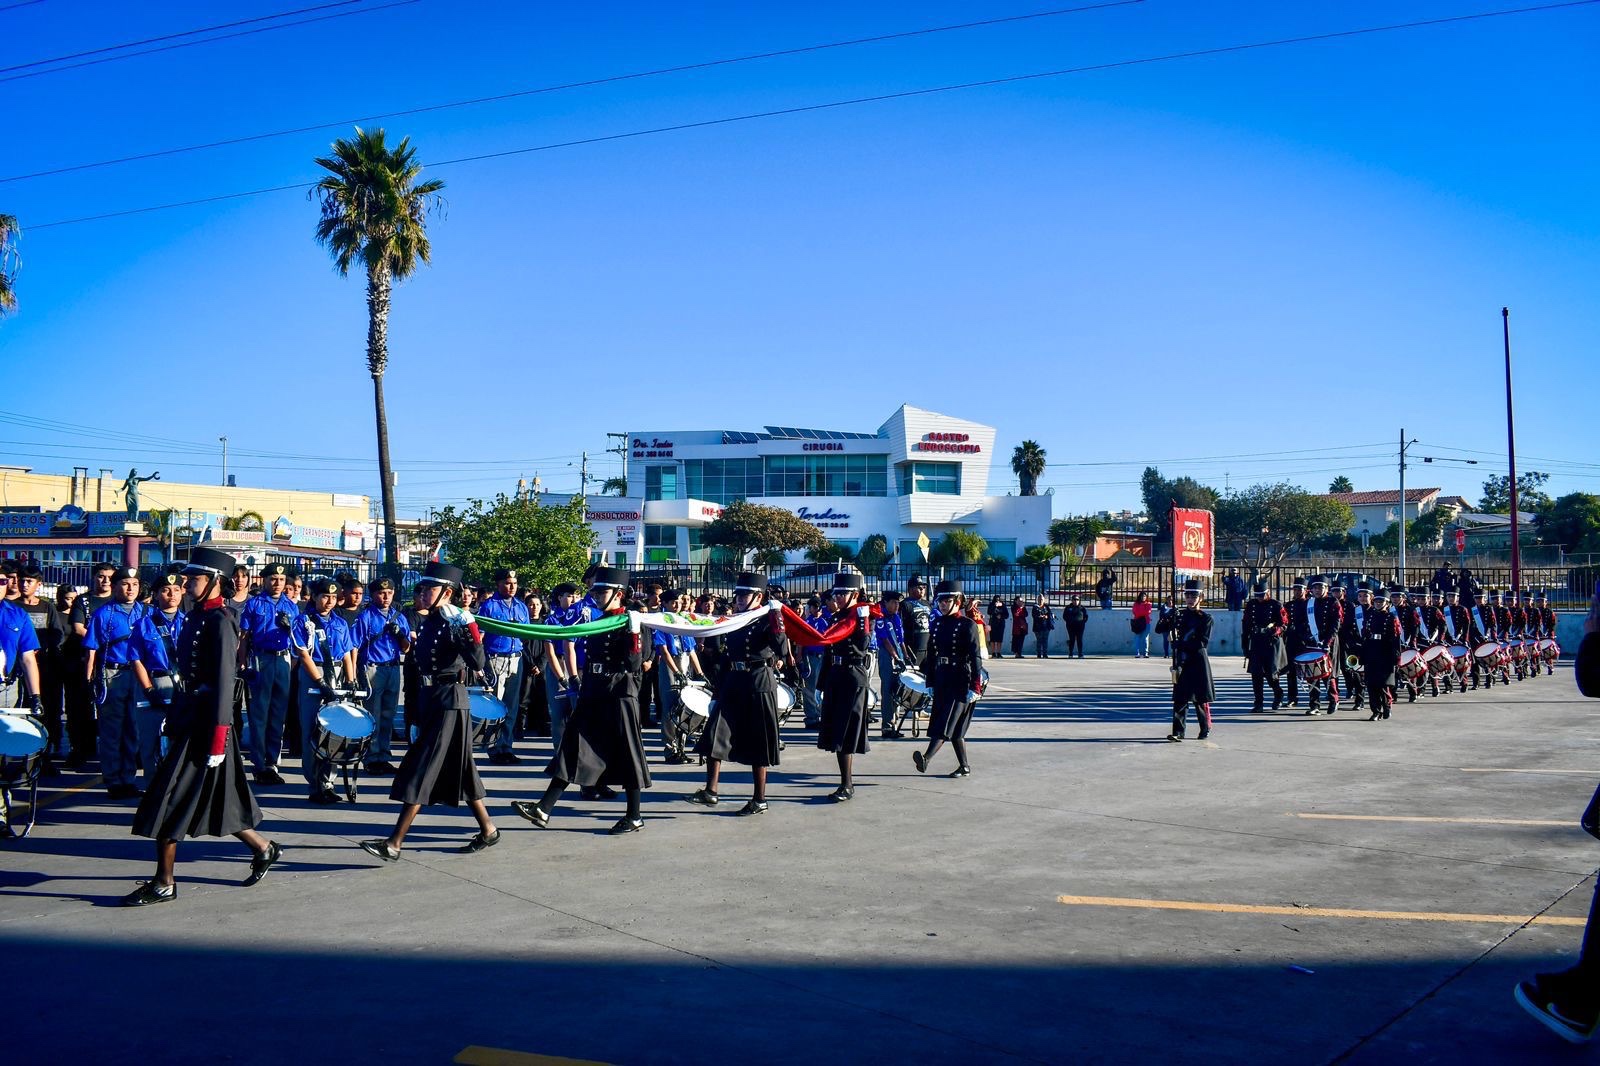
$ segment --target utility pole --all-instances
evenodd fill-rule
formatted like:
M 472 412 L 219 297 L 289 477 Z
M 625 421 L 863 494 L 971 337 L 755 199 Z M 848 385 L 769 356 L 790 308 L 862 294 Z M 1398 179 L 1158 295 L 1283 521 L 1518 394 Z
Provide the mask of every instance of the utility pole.
M 1511 353 L 1509 337 L 1509 308 L 1502 307 L 1505 368 L 1509 474 L 1508 484 L 1509 490 L 1510 520 L 1511 583 L 1513 590 L 1520 589 L 1520 554 L 1518 510 L 1519 506 L 1517 476 L 1515 462 L 1515 446 L 1512 383 Z
M 1407 586 L 1406 569 L 1406 506 L 1405 477 L 1407 450 L 1411 444 L 1418 443 L 1415 439 L 1408 442 L 1403 427 L 1400 432 L 1399 473 L 1399 493 L 1400 499 L 1398 537 L 1398 583 L 1402 586 Z
M 226 487 L 228 483 L 228 439 L 225 435 L 218 438 L 222 446 L 222 486 Z
M 587 483 L 588 479 L 587 468 L 587 451 L 581 452 L 580 479 L 580 496 L 587 496 Z
M 605 434 L 608 439 L 618 439 L 618 444 L 607 449 L 607 452 L 619 455 L 622 462 L 622 477 L 625 484 L 628 480 L 629 434 L 625 432 L 621 433 L 609 432 Z M 624 495 L 627 490 L 625 486 Z

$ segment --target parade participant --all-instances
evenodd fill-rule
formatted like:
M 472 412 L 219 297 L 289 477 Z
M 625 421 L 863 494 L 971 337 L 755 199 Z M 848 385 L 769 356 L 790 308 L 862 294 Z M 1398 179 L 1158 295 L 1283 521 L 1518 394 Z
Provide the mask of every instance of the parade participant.
M 656 661 L 653 647 L 644 658 L 642 680 L 640 688 L 640 707 L 641 725 L 661 724 L 659 717 L 664 709 L 657 698 L 659 677 L 655 669 Z M 650 578 L 642 583 L 642 596 L 639 600 L 627 603 L 628 609 L 652 613 L 663 611 L 663 603 L 666 586 L 660 579 Z
M 470 854 L 498 844 L 500 836 L 483 801 L 487 793 L 473 763 L 472 733 L 467 685 L 469 677 L 481 674 L 485 664 L 480 632 L 470 613 L 452 604 L 462 582 L 462 570 L 447 563 L 429 562 L 417 586 L 416 602 L 426 614 L 412 644 L 421 695 L 417 704 L 407 705 L 407 719 L 417 730 L 416 740 L 407 747 L 389 796 L 404 806 L 388 838 L 361 841 L 361 849 L 386 862 L 398 862 L 405 836 L 424 804 L 441 804 L 454 807 L 466 802 L 479 829 L 459 851 Z
M 1540 620 L 1540 634 L 1543 639 L 1557 640 L 1557 618 L 1555 612 L 1550 608 L 1548 593 L 1541 590 L 1537 597 L 1537 604 L 1535 610 Z M 1545 659 L 1545 667 L 1547 675 L 1554 675 L 1554 664 L 1553 660 Z
M 333 580 L 318 577 L 307 584 L 311 600 L 307 611 L 295 619 L 291 642 L 295 660 L 293 682 L 301 710 L 301 768 L 309 787 L 310 803 L 333 806 L 341 801 L 334 787 L 334 767 L 332 762 L 318 754 L 316 744 L 318 711 L 323 704 L 338 700 L 337 687 L 349 684 L 355 676 L 356 650 L 349 628 L 335 609 L 341 592 Z
M 1292 581 L 1290 599 L 1284 606 L 1286 625 L 1283 636 L 1286 660 L 1284 673 L 1287 678 L 1287 706 L 1296 707 L 1299 703 L 1299 677 L 1294 658 L 1301 650 L 1299 632 L 1294 621 L 1297 610 L 1302 610 L 1306 599 L 1306 587 L 1305 578 L 1296 576 Z
M 1513 640 L 1524 641 L 1528 640 L 1531 631 L 1530 618 L 1525 590 L 1519 588 L 1506 593 L 1507 604 L 1506 609 L 1509 615 L 1509 631 Z M 1516 675 L 1518 680 L 1537 676 L 1537 659 L 1519 659 L 1515 661 Z
M 1055 626 L 1055 613 L 1049 605 L 1045 595 L 1041 593 L 1031 611 L 1031 623 L 1034 636 L 1036 658 L 1049 658 L 1049 637 Z
M 151 658 L 153 667 L 158 653 L 151 645 L 152 634 L 147 627 L 147 608 L 138 602 L 140 585 L 137 568 L 123 567 L 113 572 L 113 599 L 94 613 L 83 642 L 89 653 L 85 677 L 105 693 L 98 706 L 98 748 L 102 779 L 111 799 L 128 799 L 142 794 L 135 782 L 138 773 L 137 714 L 147 707 L 151 679 L 144 659 Z
M 941 613 L 934 623 L 929 645 L 920 666 L 931 687 L 927 750 L 913 752 L 913 761 L 918 773 L 926 773 L 932 760 L 944 743 L 949 742 L 958 762 L 958 767 L 947 776 L 963 778 L 972 774 L 965 742 L 977 700 L 985 689 L 979 647 L 982 632 L 960 609 L 963 596 L 962 582 L 944 579 L 937 584 L 935 599 Z
M 544 675 L 553 749 L 560 749 L 565 727 L 575 707 L 580 677 L 579 641 L 552 639 L 546 643 Z M 560 583 L 551 590 L 551 602 L 546 624 L 566 627 L 588 621 L 587 609 L 575 603 L 579 589 L 575 583 Z
M 186 617 L 181 610 L 186 591 L 186 582 L 181 564 L 171 564 L 155 578 L 153 604 L 145 616 L 162 650 L 158 661 L 145 664 L 152 684 L 145 694 L 145 706 L 137 709 L 135 716 L 136 734 L 140 764 L 148 777 L 160 763 L 164 724 L 174 702 L 177 685 L 178 646 Z
M 490 631 L 484 638 L 488 677 L 494 697 L 506 708 L 505 722 L 488 749 L 489 762 L 494 765 L 516 765 L 521 761 L 514 753 L 515 725 L 521 706 L 523 643 L 521 638 Z M 499 569 L 494 572 L 495 588 L 493 594 L 481 601 L 474 610 L 482 618 L 516 624 L 529 624 L 530 618 L 526 605 L 517 597 L 519 580 L 516 571 L 509 569 Z
M 27 706 L 33 716 L 43 717 L 38 659 L 39 645 L 35 628 L 24 607 L 6 596 L 15 580 L 10 572 L 0 572 L 0 707 Z M 11 829 L 4 793 L 0 793 L 0 839 L 13 839 L 17 834 Z
M 544 667 L 547 640 L 531 636 L 524 639 L 522 701 L 516 739 L 532 736 L 549 736 L 549 719 L 544 681 Z M 523 592 L 522 597 L 531 621 L 542 623 L 547 615 L 542 596 L 530 589 Z
M 1442 597 L 1430 588 L 1421 590 L 1423 603 L 1418 612 L 1419 621 L 1418 638 L 1420 647 L 1427 648 L 1442 645 L 1448 647 L 1453 641 L 1447 634 L 1447 619 L 1450 615 L 1439 602 Z M 1440 676 L 1430 669 L 1429 674 L 1430 695 L 1436 697 L 1440 695 Z M 1453 669 L 1443 674 L 1444 693 L 1452 692 Z
M 1469 653 L 1485 642 L 1497 642 L 1496 617 L 1485 596 L 1482 602 L 1463 606 L 1462 610 L 1466 617 L 1466 630 Z M 1480 677 L 1485 688 L 1492 688 L 1496 671 L 1491 663 L 1486 662 L 1473 654 L 1471 660 L 1471 688 L 1475 690 L 1480 686 Z M 1457 596 L 1464 596 L 1458 587 Z M 1463 568 L 1463 575 L 1468 572 Z
M 1400 644 L 1401 650 L 1421 650 L 1420 632 L 1421 622 L 1417 606 L 1410 601 L 1407 589 L 1396 584 L 1390 584 L 1388 593 L 1391 612 L 1396 619 L 1401 633 Z M 1412 679 L 1404 683 L 1409 703 L 1416 702 L 1419 690 L 1418 684 Z M 1395 689 L 1399 688 L 1399 678 L 1396 674 Z
M 248 601 L 239 616 L 244 661 L 249 665 L 245 675 L 249 688 L 247 735 L 242 741 L 250 757 L 257 785 L 280 785 L 284 783 L 277 766 L 287 721 L 290 689 L 290 632 L 300 610 L 290 588 L 291 568 L 283 562 L 270 562 L 262 568 L 262 591 Z
M 235 836 L 254 853 L 244 886 L 257 884 L 283 856 L 283 848 L 253 831 L 262 817 L 245 776 L 245 767 L 233 729 L 235 682 L 239 650 L 239 629 L 225 598 L 229 586 L 223 575 L 233 561 L 225 552 L 196 546 L 182 570 L 192 608 L 179 628 L 176 667 L 183 683 L 175 694 L 167 725 L 168 748 L 135 815 L 132 833 L 156 840 L 156 875 L 122 900 L 126 906 L 143 906 L 176 900 L 175 863 L 178 842 L 197 836 Z
M 1208 652 L 1214 621 L 1201 607 L 1201 582 L 1192 577 L 1184 583 L 1184 608 L 1157 623 L 1171 633 L 1173 641 L 1172 692 L 1173 715 L 1172 728 L 1166 739 L 1171 743 L 1185 740 L 1188 703 L 1194 702 L 1199 729 L 1197 740 L 1208 740 L 1212 725 L 1211 705 L 1215 698 L 1215 690 Z
M 1354 600 L 1348 595 L 1346 585 L 1336 583 L 1330 587 L 1329 594 L 1339 607 L 1342 620 L 1339 641 L 1341 654 L 1335 656 L 1335 669 L 1343 679 L 1344 685 L 1343 692 L 1351 697 L 1354 711 L 1363 707 L 1364 693 L 1359 670 L 1351 665 L 1351 651 L 1343 646 L 1347 643 L 1343 627 L 1348 626 L 1356 606 Z
M 766 603 L 764 579 L 754 572 L 744 572 L 737 575 L 733 608 L 735 614 L 768 609 L 772 622 L 749 624 L 722 637 L 723 670 L 715 688 L 715 706 L 694 752 L 706 759 L 707 773 L 705 785 L 686 799 L 713 808 L 720 800 L 718 786 L 722 761 L 728 760 L 752 766 L 752 796 L 737 813 L 744 817 L 767 812 L 766 789 L 768 768 L 779 764 L 780 743 L 776 687 L 776 668 L 790 654 L 790 644 L 784 632 L 778 606 Z
M 1348 689 L 1352 697 L 1352 710 L 1360 710 L 1368 696 L 1359 653 L 1369 621 L 1368 616 L 1376 609 L 1373 599 L 1373 586 L 1368 581 L 1360 581 L 1356 587 L 1355 603 L 1345 607 L 1340 634 L 1340 646 L 1343 660 L 1341 664 Z
M 67 732 L 71 751 L 63 765 L 69 769 L 79 769 L 95 756 L 98 744 L 98 731 L 92 684 L 85 672 L 87 652 L 83 645 L 89 621 L 100 607 L 111 601 L 112 587 L 111 575 L 118 569 L 114 563 L 102 562 L 92 568 L 90 589 L 73 603 L 67 618 L 72 634 L 64 654 L 64 668 L 73 681 L 67 688 Z
M 1307 715 L 1319 714 L 1322 685 L 1326 684 L 1329 716 L 1337 712 L 1340 698 L 1338 683 L 1340 654 L 1339 635 L 1343 622 L 1343 614 L 1337 601 L 1328 594 L 1328 583 L 1325 577 L 1315 576 L 1309 582 L 1310 598 L 1291 603 L 1290 623 L 1300 653 L 1319 650 L 1330 656 L 1331 670 L 1327 679 L 1308 682 L 1308 700 Z
M 657 663 L 655 677 L 658 689 L 658 706 L 660 710 L 660 726 L 667 764 L 680 765 L 688 762 L 677 726 L 678 692 L 691 677 L 703 675 L 696 653 L 695 637 L 655 631 L 652 635 L 652 647 Z M 671 589 L 659 601 L 665 611 L 682 612 L 685 596 L 683 589 Z
M 338 599 L 334 613 L 352 630 L 359 619 L 365 598 L 366 589 L 360 581 L 353 573 L 343 572 L 335 576 L 338 587 Z
M 905 648 L 903 623 L 899 613 L 900 593 L 893 589 L 884 589 L 880 596 L 880 617 L 874 621 L 874 634 L 877 644 L 877 660 L 879 683 L 881 730 L 881 739 L 897 739 L 903 736 L 897 725 L 896 705 L 897 698 L 898 672 L 908 660 Z
M 853 799 L 852 759 L 854 755 L 869 752 L 870 713 L 867 705 L 872 658 L 877 652 L 870 607 L 862 601 L 863 578 L 859 574 L 838 572 L 830 591 L 832 616 L 838 620 L 854 619 L 854 627 L 849 636 L 827 647 L 829 659 L 821 703 L 821 718 L 817 748 L 835 753 L 840 773 L 840 786 L 828 797 L 837 803 Z
M 1270 682 L 1274 694 L 1272 708 L 1275 712 L 1284 704 L 1284 692 L 1279 676 L 1287 660 L 1283 636 L 1288 626 L 1288 615 L 1282 605 L 1269 594 L 1268 581 L 1259 578 L 1253 587 L 1253 598 L 1244 606 L 1241 621 L 1246 663 L 1251 679 L 1253 698 L 1252 713 L 1265 712 L 1265 683 Z
M 380 577 L 370 583 L 370 594 L 350 634 L 357 654 L 357 672 L 367 692 L 365 707 L 374 720 L 375 733 L 366 757 L 365 770 L 372 775 L 391 775 L 396 771 L 391 761 L 395 718 L 402 689 L 403 657 L 411 649 L 412 629 L 406 613 L 394 607 L 395 583 L 390 577 Z
M 409 630 L 412 646 L 406 650 L 401 663 L 402 704 L 404 709 L 406 732 L 410 733 L 413 722 L 413 714 L 422 707 L 422 685 L 415 658 L 415 640 L 432 608 L 422 606 L 425 599 L 432 603 L 433 595 L 420 585 L 413 585 L 413 600 L 402 611 L 405 623 Z
M 795 658 L 801 684 L 800 688 L 805 727 L 809 729 L 820 729 L 821 719 L 820 690 L 826 670 L 827 650 L 824 645 L 804 647 Z M 819 632 L 826 631 L 834 619 L 820 597 L 813 595 L 807 601 L 801 616 L 806 623 Z
M 1480 601 L 1475 609 L 1479 611 L 1486 625 L 1484 631 L 1485 639 L 1504 644 L 1511 639 L 1509 629 L 1509 612 L 1505 610 L 1501 604 L 1501 592 L 1497 589 L 1488 589 L 1479 596 Z M 1511 681 L 1510 668 L 1502 665 L 1498 670 L 1502 684 L 1509 685 Z
M 1072 593 L 1063 612 L 1063 619 L 1067 633 L 1066 658 L 1084 658 L 1084 635 L 1088 620 L 1088 612 L 1077 593 Z
M 902 626 L 902 635 L 908 661 L 921 662 L 926 654 L 932 620 L 932 612 L 926 600 L 927 584 L 921 576 L 914 576 L 908 583 L 906 596 L 901 602 L 899 610 Z
M 540 828 L 548 826 L 551 811 L 570 782 L 598 791 L 619 784 L 626 795 L 627 813 L 608 831 L 614 836 L 642 830 L 641 791 L 651 784 L 642 736 L 638 695 L 642 670 L 640 634 L 630 626 L 584 638 L 584 663 L 577 707 L 564 731 L 562 741 L 546 771 L 553 778 L 539 802 L 514 801 L 514 811 Z M 601 616 L 624 614 L 622 605 L 628 574 L 619 568 L 599 567 L 594 573 L 590 594 Z
M 1355 623 L 1351 630 L 1355 635 L 1352 645 L 1361 661 L 1363 678 L 1370 704 L 1370 721 L 1390 719 L 1393 702 L 1393 690 L 1403 637 L 1400 621 L 1388 607 L 1388 595 L 1380 583 L 1367 594 L 1368 603 L 1362 604 L 1363 593 L 1358 591 Z
M 39 595 L 44 576 L 37 565 L 30 562 L 22 565 L 19 571 L 21 594 L 15 602 L 30 618 L 39 647 L 35 658 L 40 682 L 35 690 L 41 697 L 40 716 L 46 726 L 48 745 L 42 772 L 47 775 L 55 773 L 52 758 L 62 752 L 63 744 L 62 734 L 65 684 L 63 655 L 70 630 L 67 620 L 51 600 Z

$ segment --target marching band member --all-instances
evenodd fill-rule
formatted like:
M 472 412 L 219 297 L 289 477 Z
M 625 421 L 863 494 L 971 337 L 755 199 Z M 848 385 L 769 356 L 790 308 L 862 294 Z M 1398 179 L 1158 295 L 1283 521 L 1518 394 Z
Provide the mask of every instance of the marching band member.
M 394 723 L 402 689 L 403 659 L 411 647 L 412 629 L 407 613 L 394 607 L 395 583 L 390 577 L 380 577 L 370 583 L 369 596 L 352 632 L 352 639 L 357 647 L 357 666 L 368 694 L 365 705 L 374 722 L 375 734 L 364 765 L 367 772 L 374 775 L 391 775 L 396 771 L 391 759 Z
M 1531 639 L 1532 628 L 1526 593 L 1523 589 L 1518 588 L 1507 594 L 1508 608 L 1510 616 L 1510 629 L 1514 639 L 1525 641 Z M 1536 660 L 1516 660 L 1515 665 L 1518 679 L 1537 676 Z
M 416 705 L 407 705 L 407 722 L 417 729 L 417 738 L 408 747 L 391 787 L 390 798 L 404 804 L 390 837 L 361 841 L 361 849 L 389 864 L 399 860 L 405 836 L 424 804 L 460 805 L 465 800 L 478 826 L 478 831 L 459 851 L 472 854 L 499 843 L 500 835 L 483 802 L 486 792 L 474 764 L 467 680 L 470 675 L 481 675 L 485 662 L 480 633 L 471 615 L 451 602 L 463 579 L 462 570 L 450 564 L 431 562 L 417 585 L 416 604 L 426 613 L 413 645 L 420 695 Z
M 900 593 L 897 589 L 885 588 L 880 595 L 880 617 L 874 624 L 874 633 L 877 644 L 877 660 L 880 702 L 881 739 L 897 739 L 903 736 L 897 725 L 897 696 L 898 672 L 906 660 L 903 622 L 899 615 Z
M 614 836 L 642 830 L 641 791 L 651 784 L 641 730 L 639 695 L 642 673 L 642 657 L 639 631 L 626 626 L 582 639 L 584 664 L 576 709 L 564 729 L 562 741 L 547 769 L 552 781 L 537 804 L 518 800 L 511 805 L 518 814 L 540 828 L 548 826 L 551 811 L 568 784 L 575 782 L 588 789 L 604 790 L 611 784 L 621 785 L 626 795 L 627 813 L 608 831 Z M 617 568 L 599 567 L 594 571 L 590 595 L 600 616 L 624 615 L 623 599 L 627 585 L 627 572 Z
M 1410 649 L 1420 651 L 1424 645 L 1421 639 L 1422 625 L 1420 614 L 1421 591 L 1417 589 L 1418 599 L 1415 604 L 1410 601 L 1408 591 L 1404 586 L 1390 585 L 1389 593 L 1392 612 L 1400 625 L 1402 650 Z M 1419 686 L 1415 680 L 1405 681 L 1408 703 L 1415 703 L 1419 693 Z
M 515 727 L 520 710 L 523 680 L 522 670 L 524 647 L 522 638 L 492 632 L 483 639 L 488 676 L 494 698 L 506 709 L 505 723 L 489 746 L 488 759 L 493 766 L 517 765 L 521 761 L 514 753 Z M 514 624 L 528 624 L 531 620 L 527 607 L 518 596 L 518 575 L 513 569 L 501 568 L 494 572 L 495 588 L 493 594 L 482 600 L 474 610 L 477 616 Z
M 1290 620 L 1301 652 L 1320 650 L 1330 657 L 1331 670 L 1327 679 L 1308 682 L 1308 716 L 1320 714 L 1321 687 L 1326 683 L 1328 703 L 1327 714 L 1332 715 L 1337 711 L 1340 698 L 1338 679 L 1341 670 L 1339 636 L 1344 617 L 1339 603 L 1328 595 L 1328 583 L 1323 576 L 1315 576 L 1309 582 L 1310 598 L 1294 602 Z
M 353 680 L 356 648 L 345 620 L 335 611 L 340 589 L 335 582 L 326 578 L 316 578 L 309 583 L 310 607 L 294 621 L 291 644 L 295 656 L 294 687 L 301 711 L 301 768 L 310 790 L 309 801 L 321 805 L 335 805 L 341 801 L 334 787 L 333 763 L 317 753 L 318 711 L 322 704 L 337 700 L 336 684 Z
M 824 650 L 831 657 L 824 678 L 817 748 L 837 754 L 841 785 L 828 797 L 839 803 L 853 799 L 852 759 L 854 755 L 869 752 L 870 715 L 868 701 L 872 658 L 876 652 L 870 606 L 860 599 L 863 586 L 861 574 L 837 572 L 831 592 L 833 618 L 854 620 L 854 628 L 849 636 Z
M 1371 612 L 1377 609 L 1373 602 L 1373 585 L 1363 580 L 1357 584 L 1354 604 L 1344 606 L 1339 644 L 1342 654 L 1336 666 L 1343 671 L 1347 686 L 1352 694 L 1352 710 L 1360 710 L 1367 695 L 1360 656 L 1360 651 Z
M 715 706 L 694 752 L 707 760 L 706 784 L 686 799 L 711 808 L 719 803 L 718 787 L 721 763 L 730 760 L 751 765 L 753 781 L 752 796 L 737 813 L 741 816 L 759 815 L 769 809 L 765 798 L 768 767 L 779 765 L 780 742 L 775 672 L 791 651 L 776 604 L 770 606 L 772 625 L 752 623 L 721 638 L 722 677 L 717 681 Z M 737 576 L 733 609 L 737 613 L 761 610 L 765 605 L 766 582 L 759 574 L 744 571 Z
M 1541 591 L 1537 597 L 1537 605 L 1535 609 L 1540 619 L 1540 631 L 1543 639 L 1557 640 L 1557 619 L 1555 613 L 1549 606 L 1547 592 Z M 1546 659 L 1545 664 L 1547 675 L 1553 675 L 1554 669 L 1554 662 Z
M 1362 594 L 1359 590 L 1353 632 L 1358 634 L 1356 647 L 1362 666 L 1363 679 L 1369 699 L 1371 712 L 1369 721 L 1390 719 L 1396 674 L 1403 639 L 1400 620 L 1388 609 L 1388 596 L 1380 583 L 1368 595 L 1371 601 L 1366 605 L 1361 604 Z
M 1279 676 L 1287 659 L 1283 638 L 1288 622 L 1287 612 L 1277 600 L 1269 595 L 1268 581 L 1260 578 L 1253 586 L 1253 598 L 1242 607 L 1241 630 L 1244 639 L 1246 664 L 1250 674 L 1254 700 L 1251 713 L 1264 713 L 1264 686 L 1269 680 L 1274 693 L 1272 708 L 1276 712 L 1284 704 L 1284 692 Z
M 655 631 L 652 635 L 652 647 L 658 662 L 656 676 L 660 727 L 667 764 L 680 765 L 688 762 L 678 728 L 678 705 L 681 686 L 691 677 L 704 675 L 698 660 L 696 639 L 691 636 Z M 682 612 L 686 594 L 683 589 L 670 589 L 662 596 L 661 607 L 668 612 Z
M 1300 629 L 1295 622 L 1297 614 L 1303 614 L 1307 602 L 1305 577 L 1296 576 L 1292 582 L 1290 600 L 1284 605 L 1285 619 L 1284 639 L 1286 658 L 1285 672 L 1288 679 L 1287 707 L 1299 706 L 1299 673 L 1294 659 L 1300 652 L 1308 649 L 1301 645 Z
M 270 562 L 262 569 L 262 591 L 249 599 L 238 616 L 248 670 L 249 696 L 245 743 L 259 785 L 283 785 L 278 764 L 288 712 L 291 687 L 289 642 L 292 623 L 300 612 L 294 596 L 288 592 L 290 568 L 282 562 Z
M 1450 614 L 1439 605 L 1440 595 L 1430 587 L 1422 590 L 1423 604 L 1419 611 L 1419 635 L 1424 647 L 1452 644 L 1452 640 L 1446 637 L 1446 621 Z M 1437 697 L 1440 693 L 1440 677 L 1429 670 L 1430 695 Z M 1444 692 L 1450 692 L 1454 670 L 1444 673 Z
M 123 567 L 113 572 L 113 598 L 93 613 L 83 643 L 89 653 L 85 676 L 92 684 L 99 678 L 104 695 L 98 709 L 98 748 L 102 777 L 112 800 L 139 797 L 141 790 L 135 782 L 138 771 L 137 724 L 142 712 L 148 711 L 152 669 L 166 669 L 158 639 L 148 621 L 149 608 L 139 602 L 140 577 L 137 568 Z
M 186 616 L 181 611 L 186 588 L 181 564 L 170 564 L 153 580 L 155 588 L 153 607 L 146 615 L 146 623 L 160 647 L 160 656 L 153 656 L 146 664 L 151 686 L 145 693 L 147 707 L 140 709 L 136 717 L 139 758 L 147 776 L 153 774 L 160 761 L 160 743 L 164 730 L 165 717 L 173 702 L 178 668 L 177 645 Z
M 235 836 L 250 848 L 254 856 L 244 886 L 256 885 L 282 857 L 282 847 L 253 831 L 262 816 L 252 794 L 233 727 L 235 685 L 239 648 L 239 627 L 227 605 L 224 575 L 233 565 L 233 557 L 215 549 L 196 546 L 182 571 L 193 606 L 179 633 L 177 651 L 182 687 L 176 691 L 167 722 L 168 750 L 156 771 L 134 817 L 132 833 L 156 840 L 156 875 L 122 900 L 126 906 L 143 906 L 176 900 L 175 865 L 178 842 L 193 836 Z
M 958 761 L 958 768 L 947 776 L 960 779 L 971 774 L 965 742 L 977 700 L 984 688 L 979 643 L 983 638 L 980 628 L 960 610 L 963 589 L 960 580 L 942 580 L 936 585 L 935 600 L 939 614 L 933 619 L 921 668 L 931 687 L 931 715 L 928 728 L 929 742 L 926 751 L 913 752 L 913 761 L 919 773 L 925 773 L 934 756 L 946 741 L 950 743 Z
M 1173 649 L 1173 661 L 1171 666 L 1173 715 L 1172 729 L 1166 739 L 1170 742 L 1180 742 L 1185 739 L 1187 708 L 1190 702 L 1195 703 L 1199 740 L 1208 739 L 1212 725 L 1211 704 L 1215 699 L 1215 687 L 1209 660 L 1208 647 L 1213 628 L 1213 619 L 1201 607 L 1201 586 L 1199 580 L 1191 578 L 1184 583 L 1184 608 L 1169 614 L 1157 622 L 1158 632 L 1169 633 Z

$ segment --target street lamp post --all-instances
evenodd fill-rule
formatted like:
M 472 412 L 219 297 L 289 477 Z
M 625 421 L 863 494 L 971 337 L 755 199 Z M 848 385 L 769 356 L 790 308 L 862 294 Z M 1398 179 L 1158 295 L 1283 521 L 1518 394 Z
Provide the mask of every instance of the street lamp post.
M 1513 590 L 1520 588 L 1520 555 L 1518 510 L 1519 506 L 1515 454 L 1514 417 L 1513 412 L 1511 354 L 1509 335 L 1509 308 L 1503 306 L 1502 311 L 1505 368 L 1509 474 L 1508 480 L 1510 515 L 1511 582 Z
M 226 487 L 228 483 L 228 439 L 225 435 L 218 438 L 222 446 L 222 480 L 221 484 Z

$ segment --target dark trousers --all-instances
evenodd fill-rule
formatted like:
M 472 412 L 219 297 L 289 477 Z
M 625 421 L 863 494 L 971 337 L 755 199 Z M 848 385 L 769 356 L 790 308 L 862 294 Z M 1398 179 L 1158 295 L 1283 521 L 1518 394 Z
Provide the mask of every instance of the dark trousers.
M 1036 631 L 1034 635 L 1035 639 L 1035 656 L 1039 658 L 1048 658 L 1049 654 L 1048 647 L 1050 630 Z
M 1254 707 L 1259 708 L 1264 706 L 1265 692 L 1265 685 L 1269 680 L 1274 694 L 1274 710 L 1283 704 L 1285 695 L 1282 684 L 1277 674 L 1264 674 L 1252 672 L 1251 679 L 1254 703 Z
M 1083 644 L 1084 628 L 1067 626 L 1067 644 L 1066 653 L 1069 658 L 1075 655 L 1079 658 L 1083 658 Z
M 96 754 L 98 737 L 95 709 L 92 702 L 91 686 L 83 674 L 83 664 L 80 660 L 64 664 L 63 688 L 66 711 L 66 731 L 71 753 L 85 759 L 93 758 Z
M 1026 631 L 1019 632 L 1014 630 L 1011 639 L 1011 650 L 1014 657 L 1023 657 L 1023 649 L 1025 640 L 1027 635 Z
M 49 746 L 47 751 L 53 754 L 61 749 L 64 688 L 60 662 L 55 655 L 36 655 L 40 684 L 41 714 L 47 733 Z M 22 692 L 23 686 L 18 684 L 18 706 L 26 706 L 28 697 Z
M 1174 702 L 1173 713 L 1172 731 L 1174 735 L 1182 736 L 1185 731 L 1188 705 L 1192 702 L 1187 700 L 1182 702 Z M 1210 704 L 1194 702 L 1196 717 L 1202 734 L 1209 733 L 1212 723 Z

